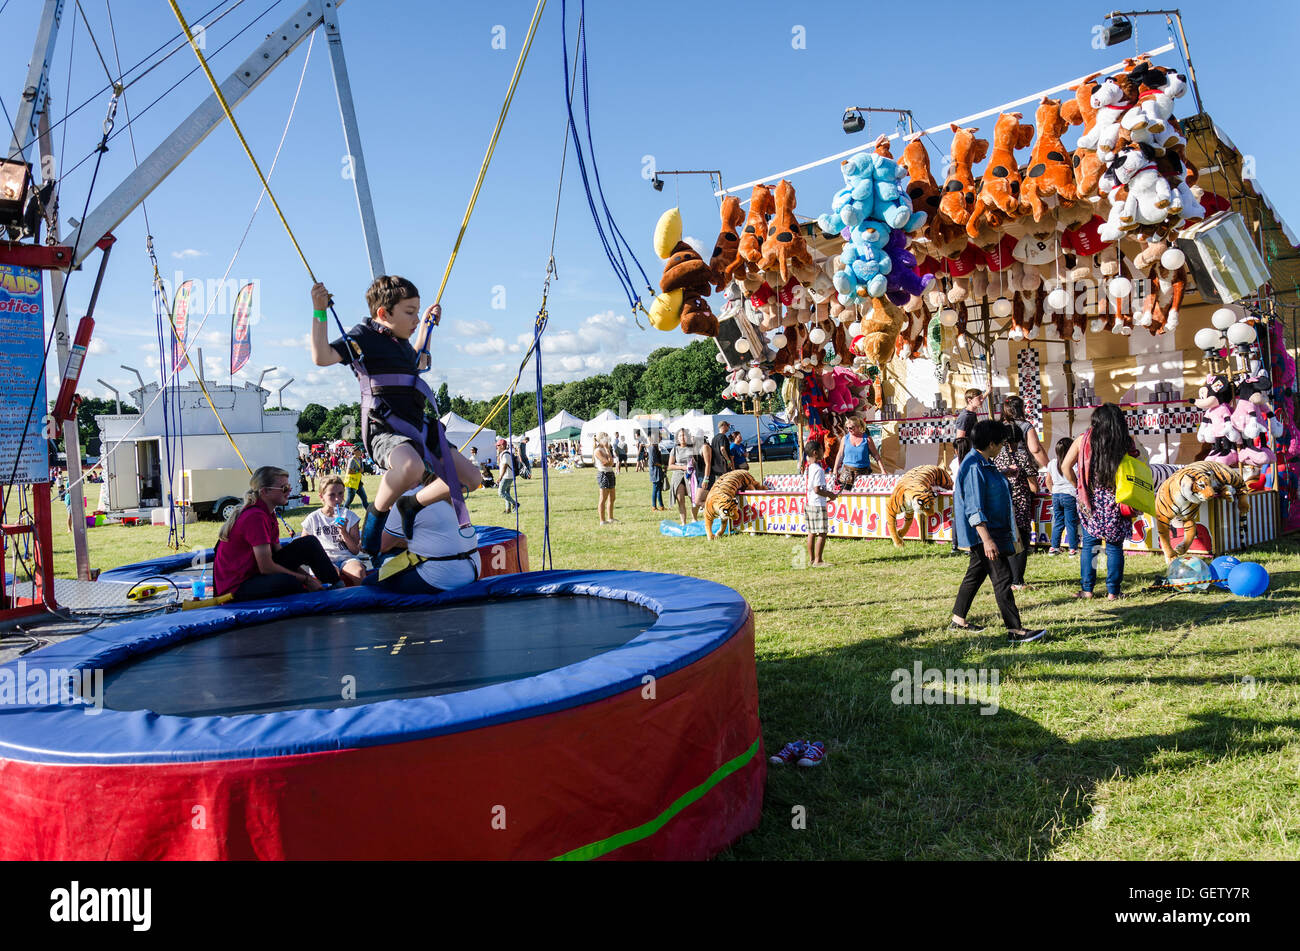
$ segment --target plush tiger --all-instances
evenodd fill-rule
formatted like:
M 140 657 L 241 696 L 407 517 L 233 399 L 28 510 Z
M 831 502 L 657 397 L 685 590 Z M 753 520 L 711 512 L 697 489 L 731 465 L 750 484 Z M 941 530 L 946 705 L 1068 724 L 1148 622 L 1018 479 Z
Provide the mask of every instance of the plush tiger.
M 1193 525 L 1202 503 L 1218 498 L 1229 497 L 1236 499 L 1239 515 L 1243 526 L 1250 507 L 1250 503 L 1245 482 L 1237 471 L 1221 463 L 1204 460 L 1180 468 L 1158 485 L 1155 497 L 1155 517 L 1158 540 L 1167 563 L 1186 552 L 1194 539 L 1194 532 L 1185 532 L 1183 540 L 1176 550 L 1172 545 L 1171 528 Z
M 737 469 L 720 476 L 706 497 L 703 514 L 706 532 L 711 540 L 714 536 L 712 525 L 715 518 L 721 517 L 726 522 L 740 522 L 740 501 L 738 496 L 740 492 L 763 488 L 748 470 Z
M 953 485 L 951 475 L 946 468 L 936 465 L 923 465 L 910 470 L 904 474 L 897 484 L 886 505 L 886 529 L 895 546 L 902 547 L 902 537 L 909 529 L 915 517 L 935 512 L 937 503 L 936 488 L 951 489 Z M 906 516 L 901 532 L 897 524 L 897 516 L 901 513 Z

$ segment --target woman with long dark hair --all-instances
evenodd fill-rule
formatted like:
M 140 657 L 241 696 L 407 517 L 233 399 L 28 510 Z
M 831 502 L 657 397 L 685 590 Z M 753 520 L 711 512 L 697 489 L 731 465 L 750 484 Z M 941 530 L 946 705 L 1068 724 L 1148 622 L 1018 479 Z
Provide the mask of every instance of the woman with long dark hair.
M 1132 520 L 1121 512 L 1115 496 L 1116 473 L 1124 455 L 1140 455 L 1128 430 L 1122 410 L 1115 403 L 1106 403 L 1094 410 L 1089 429 L 1076 438 L 1059 467 L 1068 480 L 1076 485 L 1082 531 L 1080 568 L 1081 589 L 1077 597 L 1092 598 L 1096 576 L 1094 555 L 1098 542 L 1103 541 L 1106 547 L 1108 600 L 1117 600 L 1121 597 L 1124 563 L 1123 543 L 1132 535 Z
M 1011 575 L 1011 588 L 1016 591 L 1027 588 L 1025 574 L 1031 539 L 1033 499 L 1038 489 L 1036 461 L 1030 453 L 1022 430 L 1012 420 L 1003 419 L 1007 439 L 993 462 L 1009 483 L 1013 515 L 1019 538 L 1021 550 L 1007 559 Z
M 1027 418 L 1022 397 L 1010 396 L 1003 399 L 1001 419 L 1005 424 L 1017 428 L 1021 433 L 1029 453 L 1041 468 L 1049 465 L 1049 458 L 1033 425 Z

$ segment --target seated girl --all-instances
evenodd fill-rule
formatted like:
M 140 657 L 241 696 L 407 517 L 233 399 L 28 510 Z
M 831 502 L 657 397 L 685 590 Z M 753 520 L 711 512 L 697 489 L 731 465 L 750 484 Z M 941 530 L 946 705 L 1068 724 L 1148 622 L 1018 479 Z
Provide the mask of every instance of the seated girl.
M 288 473 L 276 467 L 264 466 L 253 472 L 243 506 L 224 524 L 219 534 L 214 559 L 214 587 L 217 595 L 232 594 L 235 601 L 255 600 L 320 590 L 339 581 L 339 574 L 315 536 L 302 536 L 281 547 L 275 509 L 287 503 L 291 490 Z
M 346 493 L 344 479 L 334 474 L 323 479 L 321 490 L 322 507 L 305 518 L 302 524 L 303 534 L 318 538 L 327 556 L 339 572 L 345 586 L 356 586 L 362 584 L 367 567 L 357 556 L 361 553 L 359 529 L 360 517 L 342 504 Z

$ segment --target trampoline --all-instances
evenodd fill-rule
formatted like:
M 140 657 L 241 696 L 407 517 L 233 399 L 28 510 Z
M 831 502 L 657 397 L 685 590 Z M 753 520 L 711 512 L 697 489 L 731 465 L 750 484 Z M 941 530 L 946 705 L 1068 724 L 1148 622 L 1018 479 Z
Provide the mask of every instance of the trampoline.
M 707 858 L 758 824 L 765 767 L 758 724 L 752 613 L 736 592 L 711 582 L 650 572 L 557 572 L 505 575 L 437 596 L 403 596 L 365 587 L 142 619 L 70 640 L 0 668 L 0 857 L 8 859 L 404 859 Z M 97 669 L 104 685 L 76 704 L 3 697 L 5 679 L 93 682 Z

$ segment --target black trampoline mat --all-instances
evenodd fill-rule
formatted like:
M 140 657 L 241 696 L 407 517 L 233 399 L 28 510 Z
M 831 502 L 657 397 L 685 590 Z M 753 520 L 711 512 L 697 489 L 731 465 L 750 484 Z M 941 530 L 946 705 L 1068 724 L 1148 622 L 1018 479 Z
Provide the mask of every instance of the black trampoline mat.
M 567 595 L 485 600 L 418 610 L 299 616 L 223 631 L 135 657 L 105 671 L 104 704 L 114 710 L 146 710 L 176 716 L 240 715 L 356 706 L 383 700 L 437 696 L 530 677 L 604 653 L 629 642 L 654 624 L 658 614 L 629 602 L 595 597 Z

